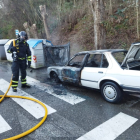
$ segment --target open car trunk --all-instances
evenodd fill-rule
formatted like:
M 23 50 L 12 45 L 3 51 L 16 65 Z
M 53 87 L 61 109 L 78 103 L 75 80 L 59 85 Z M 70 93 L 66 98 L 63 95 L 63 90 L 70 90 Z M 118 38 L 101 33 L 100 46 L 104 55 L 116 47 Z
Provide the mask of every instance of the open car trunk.
M 124 61 L 123 61 L 121 66 L 124 67 L 128 68 L 129 69 L 136 70 L 140 70 L 140 43 L 134 43 L 136 44 L 132 44 L 125 58 L 124 57 Z

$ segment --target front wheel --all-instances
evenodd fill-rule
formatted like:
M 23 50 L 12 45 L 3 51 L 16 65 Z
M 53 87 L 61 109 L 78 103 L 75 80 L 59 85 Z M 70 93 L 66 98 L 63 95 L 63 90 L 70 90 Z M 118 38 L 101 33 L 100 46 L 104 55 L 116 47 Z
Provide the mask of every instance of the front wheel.
M 117 103 L 121 102 L 122 98 L 122 92 L 119 86 L 116 84 L 112 82 L 105 82 L 101 87 L 101 93 L 104 99 L 109 102 L 112 103 Z
M 56 83 L 60 82 L 60 80 L 58 76 L 55 72 L 51 72 L 50 76 L 51 80 L 51 81 Z

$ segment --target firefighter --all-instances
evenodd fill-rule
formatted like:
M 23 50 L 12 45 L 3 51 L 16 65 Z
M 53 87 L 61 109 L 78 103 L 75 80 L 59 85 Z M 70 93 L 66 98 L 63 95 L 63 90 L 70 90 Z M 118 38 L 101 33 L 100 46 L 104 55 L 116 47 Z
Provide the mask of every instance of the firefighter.
M 29 88 L 31 87 L 30 85 L 26 83 L 26 69 L 27 67 L 30 68 L 31 62 L 31 53 L 28 43 L 26 41 L 28 38 L 27 33 L 25 31 L 21 31 L 18 35 L 18 39 L 11 42 L 11 43 L 8 49 L 7 50 L 8 53 L 12 53 L 13 62 L 12 65 L 12 71 L 13 75 L 12 82 L 12 86 L 13 92 L 17 92 L 18 83 L 19 77 L 19 68 L 21 72 L 21 82 L 22 86 L 20 87 L 25 88 L 25 87 Z M 28 66 L 27 64 L 28 61 Z

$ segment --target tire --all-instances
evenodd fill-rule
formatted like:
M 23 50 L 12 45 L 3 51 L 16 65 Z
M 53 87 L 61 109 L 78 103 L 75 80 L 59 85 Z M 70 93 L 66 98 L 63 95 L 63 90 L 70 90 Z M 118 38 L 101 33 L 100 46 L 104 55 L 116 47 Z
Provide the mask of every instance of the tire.
M 101 93 L 103 97 L 107 102 L 114 103 L 118 103 L 122 101 L 123 97 L 122 91 L 118 85 L 112 82 L 105 82 L 101 87 Z
M 57 74 L 55 72 L 51 72 L 50 77 L 52 82 L 59 83 L 60 81 L 60 79 L 59 79 Z

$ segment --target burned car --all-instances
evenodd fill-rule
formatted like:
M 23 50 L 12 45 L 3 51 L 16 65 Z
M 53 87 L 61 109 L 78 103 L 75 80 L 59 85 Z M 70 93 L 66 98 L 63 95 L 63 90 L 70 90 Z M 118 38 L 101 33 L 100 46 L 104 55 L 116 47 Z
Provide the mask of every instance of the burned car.
M 136 43 L 131 45 L 129 51 L 122 49 L 112 49 L 104 50 L 88 51 L 80 52 L 73 57 L 68 63 L 67 65 L 63 66 L 54 66 L 48 67 L 47 72 L 48 77 L 52 79 L 56 82 L 60 81 L 73 83 L 78 85 L 91 88 L 98 89 L 100 90 L 103 97 L 106 101 L 113 103 L 117 103 L 121 101 L 125 92 L 131 94 L 136 93 L 140 93 L 140 84 L 139 86 L 140 80 L 140 43 Z

